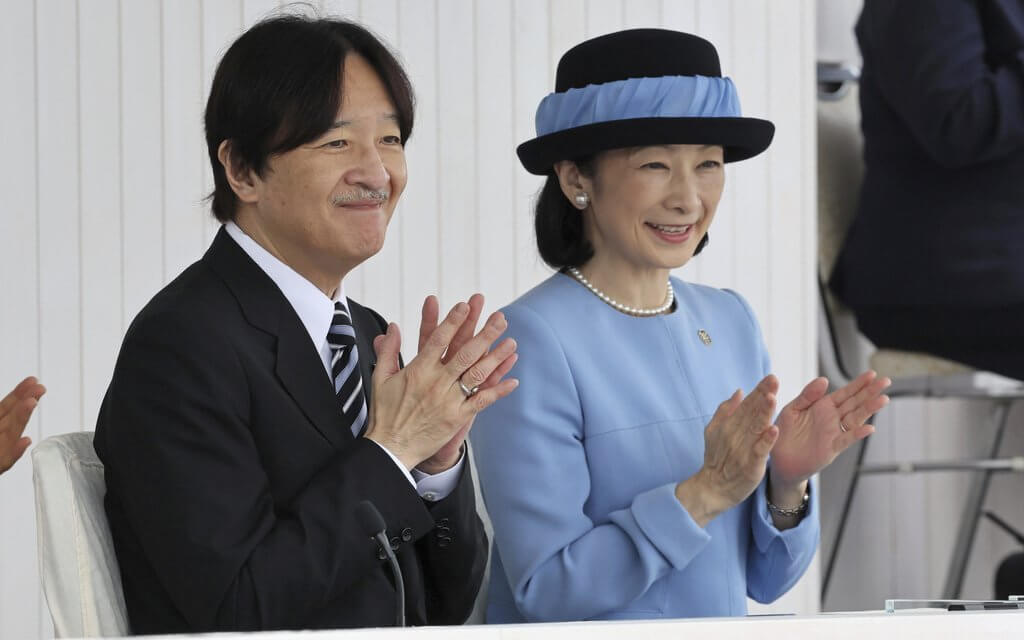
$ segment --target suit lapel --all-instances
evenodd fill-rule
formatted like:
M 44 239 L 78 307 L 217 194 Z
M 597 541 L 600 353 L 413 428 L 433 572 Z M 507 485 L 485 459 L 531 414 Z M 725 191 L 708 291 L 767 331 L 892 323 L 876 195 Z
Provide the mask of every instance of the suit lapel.
M 351 432 L 342 424 L 340 408 L 331 383 L 318 353 L 297 314 L 274 283 L 229 236 L 222 227 L 202 260 L 223 279 L 238 301 L 246 320 L 260 329 L 277 337 L 275 372 L 282 385 L 317 431 L 335 447 L 339 448 L 353 439 Z
M 278 335 L 276 372 L 281 382 L 317 430 L 335 446 L 350 442 L 354 438 L 347 424 L 343 424 L 341 410 L 330 379 L 305 329 L 293 310 L 294 321 L 290 323 L 282 317 L 282 330 Z M 290 305 L 285 306 L 291 311 Z

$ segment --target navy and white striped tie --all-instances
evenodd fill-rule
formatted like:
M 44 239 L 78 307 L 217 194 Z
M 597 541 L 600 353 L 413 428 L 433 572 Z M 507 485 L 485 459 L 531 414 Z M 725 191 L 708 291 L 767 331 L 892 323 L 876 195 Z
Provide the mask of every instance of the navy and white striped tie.
M 341 302 L 336 302 L 332 324 L 328 332 L 327 340 L 331 350 L 331 370 L 335 391 L 340 403 L 345 423 L 349 425 L 353 435 L 358 437 L 366 421 L 367 409 L 358 362 L 358 351 L 356 343 L 354 328 L 347 310 Z

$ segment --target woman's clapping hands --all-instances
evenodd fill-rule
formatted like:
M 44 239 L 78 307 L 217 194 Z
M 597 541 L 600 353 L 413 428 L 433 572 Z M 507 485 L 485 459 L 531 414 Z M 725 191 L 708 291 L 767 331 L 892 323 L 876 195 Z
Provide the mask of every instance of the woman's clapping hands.
M 746 398 L 739 390 L 719 406 L 705 430 L 704 464 L 696 474 L 677 485 L 676 496 L 698 524 L 702 526 L 721 513 L 746 499 L 759 485 L 769 464 L 773 491 L 777 495 L 802 494 L 808 478 L 824 469 L 845 449 L 874 432 L 874 427 L 867 423 L 868 419 L 886 405 L 889 399 L 883 392 L 891 383 L 888 378 L 878 378 L 874 371 L 867 371 L 841 389 L 827 394 L 828 382 L 824 377 L 812 380 L 795 399 L 786 405 L 772 424 L 779 382 L 773 375 L 766 376 Z

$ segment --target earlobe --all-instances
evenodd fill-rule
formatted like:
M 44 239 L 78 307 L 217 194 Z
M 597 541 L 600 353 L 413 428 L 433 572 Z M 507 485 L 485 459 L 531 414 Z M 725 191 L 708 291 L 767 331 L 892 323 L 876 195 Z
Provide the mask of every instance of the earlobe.
M 562 191 L 565 196 L 577 209 L 584 210 L 589 206 L 590 202 L 589 188 L 575 163 L 568 161 L 560 161 L 553 166 Z
M 258 200 L 258 193 L 257 186 L 260 180 L 251 169 L 243 168 L 231 152 L 231 140 L 223 140 L 218 148 L 218 159 L 223 167 L 228 182 L 236 196 L 242 202 L 252 203 Z

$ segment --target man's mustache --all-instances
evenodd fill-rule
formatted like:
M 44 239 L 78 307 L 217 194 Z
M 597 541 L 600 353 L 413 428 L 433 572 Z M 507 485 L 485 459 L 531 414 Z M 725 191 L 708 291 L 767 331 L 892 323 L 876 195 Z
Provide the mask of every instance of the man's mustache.
M 359 189 L 357 190 L 331 196 L 330 202 L 335 206 L 342 205 L 352 202 L 369 200 L 378 202 L 382 204 L 388 200 L 390 196 L 390 192 L 386 190 L 373 190 Z

